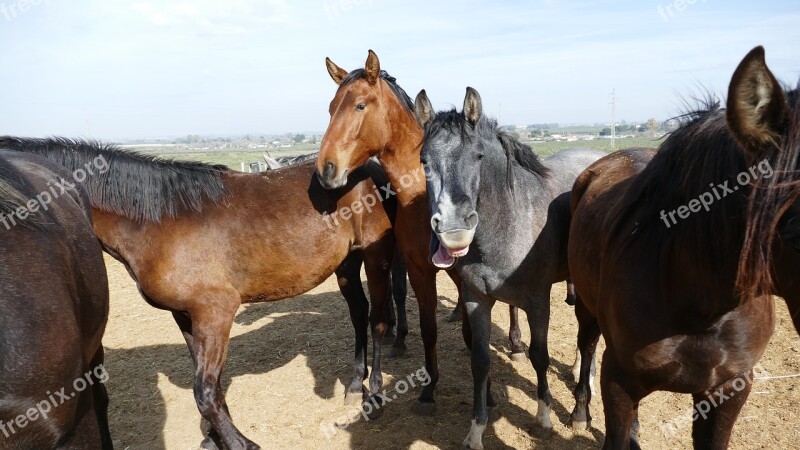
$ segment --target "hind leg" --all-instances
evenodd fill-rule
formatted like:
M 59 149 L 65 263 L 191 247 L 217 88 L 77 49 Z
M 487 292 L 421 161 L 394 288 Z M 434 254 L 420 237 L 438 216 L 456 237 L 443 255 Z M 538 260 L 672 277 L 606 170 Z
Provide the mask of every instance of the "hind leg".
M 224 398 L 220 384 L 220 379 L 226 360 L 230 329 L 239 303 L 238 293 L 232 290 L 208 296 L 206 301 L 198 300 L 196 308 L 189 312 L 193 350 L 196 360 L 194 388 L 195 401 L 202 416 L 211 424 L 212 430 L 201 445 L 202 449 L 219 447 L 216 441 L 220 441 L 227 449 L 234 450 L 246 449 L 250 450 L 261 448 L 245 437 L 234 425 Z
M 104 450 L 113 449 L 113 443 L 110 432 L 108 420 L 108 412 L 109 400 L 106 387 L 104 383 L 109 378 L 104 366 L 104 350 L 101 344 L 91 363 L 91 367 L 93 380 L 92 388 L 93 402 L 101 439 L 101 445 Z M 100 376 L 96 376 L 99 372 Z
M 355 350 L 354 373 L 345 393 L 345 403 L 356 403 L 362 400 L 364 391 L 363 382 L 368 377 L 367 360 L 367 350 L 369 303 L 363 289 L 360 276 L 363 258 L 360 252 L 351 252 L 336 270 L 337 282 L 341 292 L 347 303 L 351 320 L 355 333 Z
M 373 342 L 373 353 L 372 370 L 369 382 L 370 393 L 373 403 L 379 407 L 373 411 L 375 417 L 382 412 L 383 400 L 378 394 L 382 386 L 381 355 L 382 343 L 387 326 L 386 309 L 388 302 L 390 287 L 390 264 L 393 258 L 395 246 L 393 241 L 386 243 L 373 243 L 364 250 L 365 269 L 372 305 L 370 312 L 370 320 Z
M 703 393 L 698 393 L 693 395 L 695 410 L 699 416 L 693 423 L 692 436 L 695 449 L 706 449 L 721 450 L 727 448 L 734 424 L 751 391 L 753 375 L 752 370 L 737 376 L 725 383 Z
M 565 301 L 568 305 L 572 306 L 576 305 L 577 300 L 577 296 L 576 296 L 574 284 L 572 282 L 571 278 L 567 278 L 566 283 L 566 289 L 567 293 Z
M 510 322 L 509 325 L 509 339 L 511 347 L 511 353 L 510 358 L 514 361 L 524 361 L 527 359 L 524 348 L 521 341 L 521 331 L 519 325 L 519 311 L 516 307 L 509 305 Z
M 406 351 L 406 345 L 405 340 L 409 331 L 406 311 L 407 289 L 407 271 L 406 262 L 404 257 L 398 247 L 396 249 L 391 271 L 391 276 L 392 296 L 396 307 L 397 327 L 397 333 L 388 358 L 394 358 L 402 356 Z
M 552 431 L 552 423 L 550 417 L 550 412 L 552 405 L 552 397 L 549 387 L 547 376 L 550 361 L 547 342 L 550 313 L 550 290 L 549 286 L 538 292 L 534 292 L 527 311 L 528 323 L 530 328 L 531 340 L 529 355 L 534 369 L 537 375 L 537 399 L 538 407 L 535 423 L 546 432 Z
M 578 383 L 574 390 L 575 406 L 570 419 L 573 429 L 578 430 L 591 429 L 591 418 L 589 407 L 593 392 L 591 388 L 592 382 L 592 366 L 594 366 L 596 346 L 600 336 L 600 329 L 596 320 L 581 302 L 576 302 L 575 313 L 578 320 L 579 329 L 578 334 L 578 351 L 577 360 L 580 365 Z

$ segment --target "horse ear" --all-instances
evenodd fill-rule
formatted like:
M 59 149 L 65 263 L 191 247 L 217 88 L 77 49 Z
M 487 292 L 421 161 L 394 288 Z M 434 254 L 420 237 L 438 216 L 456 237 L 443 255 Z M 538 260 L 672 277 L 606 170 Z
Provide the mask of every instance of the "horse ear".
M 347 71 L 343 69 L 336 65 L 333 61 L 326 57 L 326 66 L 329 74 L 333 80 L 337 85 L 341 83 L 341 81 L 345 78 L 348 73 Z
M 424 89 L 417 94 L 415 101 L 415 113 L 418 122 L 423 129 L 427 129 L 428 125 L 432 122 L 434 115 L 433 107 Z
M 479 93 L 474 89 L 467 86 L 463 109 L 463 113 L 470 124 L 474 127 L 480 119 L 482 114 L 482 102 Z
M 727 122 L 735 137 L 745 149 L 753 151 L 760 149 L 766 143 L 779 143 L 786 129 L 788 106 L 786 97 L 781 86 L 767 66 L 763 47 L 759 46 L 749 52 L 739 65 L 734 73 L 729 87 L 727 103 Z
M 365 73 L 367 81 L 370 85 L 374 85 L 377 81 L 380 74 L 380 65 L 379 60 L 376 54 L 370 49 L 365 65 Z

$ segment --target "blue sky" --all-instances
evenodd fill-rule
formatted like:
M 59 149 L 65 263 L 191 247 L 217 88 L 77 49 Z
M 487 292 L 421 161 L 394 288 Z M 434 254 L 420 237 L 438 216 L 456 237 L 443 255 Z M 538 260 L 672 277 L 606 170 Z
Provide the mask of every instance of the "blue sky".
M 412 97 L 424 87 L 437 109 L 461 104 L 467 84 L 482 94 L 485 111 L 509 125 L 548 122 L 573 123 L 610 121 L 609 92 L 617 90 L 617 118 L 632 121 L 670 117 L 680 110 L 681 100 L 703 86 L 722 96 L 738 62 L 754 45 L 764 44 L 770 66 L 779 78 L 794 85 L 800 74 L 800 5 L 794 0 L 764 2 L 711 0 L 565 1 L 391 1 L 387 0 L 251 1 L 134 1 L 0 0 L 0 134 L 89 136 L 106 139 L 182 136 L 188 134 L 234 134 L 324 130 L 328 121 L 327 106 L 336 89 L 323 66 L 326 55 L 348 70 L 363 66 L 368 48 L 376 51 L 383 65 Z

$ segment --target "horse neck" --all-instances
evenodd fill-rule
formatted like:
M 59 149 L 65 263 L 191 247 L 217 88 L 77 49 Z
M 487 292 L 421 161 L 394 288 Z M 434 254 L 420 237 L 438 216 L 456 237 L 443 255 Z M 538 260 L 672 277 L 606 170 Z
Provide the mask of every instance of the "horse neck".
M 391 134 L 387 140 L 388 145 L 377 155 L 396 193 L 400 208 L 407 208 L 421 196 L 426 195 L 426 183 L 423 166 L 420 161 L 420 153 L 424 136 L 423 131 L 412 114 L 395 99 L 390 94 L 391 100 L 387 102 Z
M 546 216 L 547 206 L 551 198 L 547 185 L 542 178 L 515 164 L 509 174 L 507 169 L 507 159 L 502 155 L 487 161 L 487 166 L 482 168 L 481 183 L 478 200 L 478 206 L 481 223 L 484 229 L 491 229 L 493 234 L 507 234 L 514 235 L 517 231 L 508 226 L 508 214 L 524 215 L 528 212 L 540 208 L 545 208 L 540 216 Z

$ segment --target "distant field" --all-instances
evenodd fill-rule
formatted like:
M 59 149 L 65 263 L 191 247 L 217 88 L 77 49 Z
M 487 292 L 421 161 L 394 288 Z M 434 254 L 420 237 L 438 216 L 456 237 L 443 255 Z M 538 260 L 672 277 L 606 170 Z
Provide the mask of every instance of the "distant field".
M 136 147 L 135 150 L 145 153 L 174 159 L 200 161 L 215 164 L 223 164 L 234 170 L 241 170 L 241 164 L 244 163 L 246 169 L 250 162 L 263 162 L 262 154 L 265 149 L 230 148 L 215 150 L 197 150 L 185 147 L 165 146 Z M 561 150 L 572 148 L 587 148 L 596 149 L 608 152 L 625 148 L 638 147 L 657 147 L 663 139 L 642 138 L 616 139 L 616 146 L 612 149 L 610 140 L 604 139 L 598 139 L 591 141 L 563 142 L 538 142 L 530 144 L 534 151 L 541 156 L 545 157 L 553 154 Z M 268 149 L 272 157 L 291 156 L 319 151 L 318 145 L 305 144 L 289 148 Z

